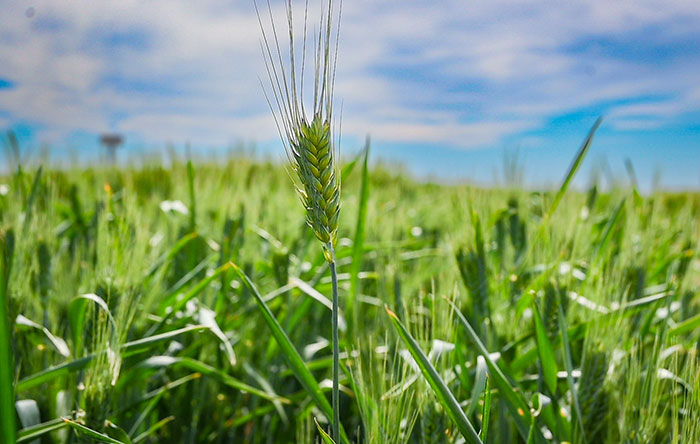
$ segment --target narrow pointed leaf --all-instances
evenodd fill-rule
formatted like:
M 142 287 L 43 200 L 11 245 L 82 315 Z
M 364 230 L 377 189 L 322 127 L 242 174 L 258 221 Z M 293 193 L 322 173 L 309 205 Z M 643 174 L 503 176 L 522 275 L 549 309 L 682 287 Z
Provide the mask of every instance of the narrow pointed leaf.
M 359 276 L 362 266 L 365 232 L 365 228 L 369 195 L 369 152 L 370 146 L 368 137 L 365 145 L 360 196 L 355 233 L 355 237 L 353 242 L 352 257 L 350 276 L 350 292 L 347 301 L 347 313 L 353 323 L 356 321 L 355 310 L 355 305 L 359 291 Z
M 513 417 L 519 432 L 523 439 L 527 439 L 529 432 L 529 425 L 531 421 L 531 416 L 529 408 L 526 402 L 516 391 L 507 379 L 502 371 L 490 356 L 489 352 L 479 338 L 475 331 L 461 312 L 451 301 L 448 301 L 452 307 L 454 312 L 457 316 L 458 320 L 463 327 L 469 339 L 476 348 L 478 353 L 484 358 L 489 368 L 490 376 Z
M 562 198 L 566 192 L 573 178 L 578 170 L 592 143 L 595 134 L 602 121 L 602 118 L 598 118 L 589 132 L 586 138 L 569 168 L 550 208 L 547 214 L 548 218 L 555 212 Z
M 680 335 L 685 334 L 695 329 L 700 326 L 700 314 L 699 314 L 685 320 L 677 325 L 673 328 L 669 330 L 669 336 L 676 336 Z
M 535 324 L 537 347 L 541 366 L 544 377 L 545 384 L 552 394 L 556 394 L 557 382 L 557 368 L 554 354 L 553 347 L 546 333 L 546 329 L 538 309 L 537 304 L 533 301 L 532 307 L 533 311 L 533 316 Z
M 325 432 L 316 419 L 314 417 L 314 421 L 319 432 L 325 444 L 335 444 L 335 442 L 327 432 Z
M 72 372 L 85 368 L 91 361 L 97 357 L 97 354 L 92 354 L 87 356 L 50 367 L 42 371 L 29 376 L 19 381 L 16 388 L 17 392 L 28 390 L 36 386 Z M 122 346 L 122 353 L 130 352 L 129 353 L 147 349 L 152 345 L 163 341 L 172 339 L 184 333 L 207 329 L 203 326 L 192 326 L 183 328 L 133 341 L 127 343 Z
M 9 275 L 9 250 L 4 232 L 0 232 L 0 441 L 4 443 L 13 444 L 16 440 L 15 408 L 14 401 L 14 371 L 11 330 L 9 312 L 9 295 L 7 291 L 8 283 L 6 279 Z
M 232 268 L 252 294 L 265 321 L 271 333 L 281 349 L 288 364 L 292 369 L 296 377 L 311 397 L 315 404 L 326 416 L 329 420 L 333 418 L 333 411 L 330 404 L 318 384 L 289 338 L 263 299 L 256 287 L 244 272 L 236 265 L 231 263 Z M 341 440 L 343 444 L 349 444 L 349 440 L 341 424 Z
M 27 318 L 22 315 L 18 315 L 15 321 L 15 326 L 22 326 L 37 330 L 43 334 L 50 345 L 60 354 L 64 357 L 69 357 L 70 351 L 65 341 L 61 338 L 54 335 L 45 327 Z
M 115 424 L 110 421 L 105 421 L 105 430 L 107 435 L 113 438 L 126 444 L 132 444 L 132 441 L 128 434 L 122 428 Z
M 558 319 L 559 321 L 559 327 L 562 339 L 562 344 L 564 355 L 564 360 L 567 376 L 567 384 L 572 395 L 573 405 L 576 415 L 578 425 L 582 434 L 583 442 L 585 444 L 587 443 L 585 432 L 585 428 L 582 421 L 582 412 L 579 401 L 577 388 L 574 383 L 573 378 L 573 361 L 570 347 L 568 329 L 566 321 L 565 314 L 560 301 L 558 305 L 559 313 Z
M 153 425 L 148 430 L 134 438 L 132 442 L 135 444 L 144 440 L 167 424 L 175 419 L 173 415 L 160 420 Z
M 475 372 L 475 380 L 473 386 L 469 408 L 467 413 L 470 417 L 475 412 L 479 401 L 486 388 L 486 384 L 488 376 L 488 369 L 486 362 L 482 356 L 477 356 L 477 364 Z
M 186 357 L 154 356 L 141 363 L 142 367 L 183 367 L 219 381 L 221 383 L 233 388 L 259 397 L 271 401 L 279 401 L 285 403 L 290 403 L 287 399 L 280 397 L 275 394 L 271 394 L 245 383 L 209 365 L 195 359 Z
M 487 376 L 484 398 L 484 402 L 482 414 L 482 429 L 480 433 L 480 437 L 482 441 L 487 442 L 488 434 L 488 430 L 490 418 L 491 402 L 491 393 L 490 384 Z
M 95 441 L 111 444 L 128 444 L 123 442 L 96 431 L 72 420 L 64 418 L 64 422 L 77 431 L 82 435 L 90 438 Z
M 33 182 L 31 191 L 25 207 L 24 216 L 25 214 L 23 225 L 23 233 L 26 233 L 29 227 L 32 218 L 33 208 L 36 197 L 41 179 L 43 167 L 41 165 L 38 169 Z
M 67 426 L 67 424 L 62 417 L 39 424 L 29 427 L 24 428 L 19 431 L 17 443 L 27 443 L 40 438 L 44 435 Z
M 418 344 L 398 318 L 392 311 L 386 308 L 386 311 L 389 316 L 399 335 L 420 368 L 423 375 L 432 389 L 438 400 L 462 435 L 470 444 L 483 444 L 476 431 L 452 393 L 430 361 Z

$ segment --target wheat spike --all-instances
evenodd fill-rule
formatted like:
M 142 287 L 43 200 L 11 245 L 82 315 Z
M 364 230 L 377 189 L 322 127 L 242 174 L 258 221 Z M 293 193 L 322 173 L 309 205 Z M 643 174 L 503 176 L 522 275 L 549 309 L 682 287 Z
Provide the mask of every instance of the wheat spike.
M 284 64 L 277 33 L 269 2 L 268 7 L 272 32 L 269 40 L 259 12 L 258 16 L 263 34 L 262 46 L 270 83 L 270 92 L 266 94 L 295 176 L 295 185 L 307 213 L 307 222 L 324 246 L 327 260 L 332 261 L 331 250 L 336 241 L 340 206 L 340 179 L 337 173 L 337 162 L 332 130 L 333 96 L 337 48 L 337 33 L 340 27 L 335 27 L 336 35 L 333 35 L 333 4 L 331 0 L 323 7 L 319 30 L 315 36 L 313 98 L 311 116 L 307 116 L 304 100 L 304 74 L 306 63 L 306 19 L 308 8 L 306 4 L 301 64 L 296 64 L 291 0 L 287 0 L 285 4 L 289 41 L 289 64 Z
M 581 379 L 579 383 L 579 397 L 583 423 L 589 442 L 602 442 L 605 436 L 605 419 L 608 412 L 608 395 L 605 383 L 608 367 L 608 359 L 606 354 L 598 346 L 588 351 L 583 361 L 581 371 Z M 579 439 L 575 439 L 575 442 L 580 442 Z
M 318 117 L 309 124 L 303 122 L 299 130 L 299 135 L 294 144 L 294 167 L 303 185 L 303 189 L 298 189 L 307 212 L 307 222 L 313 229 L 319 240 L 325 244 L 330 242 L 334 244 L 337 233 L 338 221 L 340 210 L 340 191 L 335 170 L 335 161 L 331 143 L 330 124 Z

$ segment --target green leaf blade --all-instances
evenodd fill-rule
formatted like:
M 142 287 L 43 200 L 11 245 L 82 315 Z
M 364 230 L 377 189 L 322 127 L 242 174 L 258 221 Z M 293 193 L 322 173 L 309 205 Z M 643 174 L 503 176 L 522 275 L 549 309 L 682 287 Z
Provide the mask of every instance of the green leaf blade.
M 15 411 L 14 365 L 9 307 L 8 281 L 9 275 L 9 259 L 10 253 L 6 240 L 5 234 L 0 231 L 0 436 L 2 443 L 14 444 L 17 438 L 16 434 Z
M 533 301 L 532 307 L 535 326 L 537 347 L 540 360 L 541 367 L 544 377 L 545 384 L 552 394 L 555 394 L 557 389 L 557 368 L 556 361 L 552 344 L 547 335 L 546 328 L 543 321 L 536 303 Z
M 256 287 L 244 272 L 236 265 L 231 263 L 232 269 L 239 277 L 254 297 L 258 307 L 268 327 L 274 338 L 280 347 L 287 362 L 292 369 L 296 377 L 310 396 L 316 405 L 330 421 L 333 417 L 333 411 L 330 404 L 324 395 L 318 383 L 310 372 L 302 358 L 263 299 Z M 349 444 L 350 442 L 341 424 L 341 442 L 344 444 Z
M 365 228 L 366 222 L 370 188 L 369 179 L 369 169 L 368 165 L 370 145 L 368 137 L 365 145 L 364 154 L 361 186 L 360 197 L 355 234 L 355 238 L 353 243 L 351 269 L 350 274 L 350 292 L 347 301 L 347 311 L 351 323 L 351 327 L 356 323 L 357 319 L 355 306 L 359 291 L 359 275 L 361 270 L 364 251 Z
M 399 335 L 420 368 L 423 375 L 432 389 L 438 400 L 459 430 L 463 437 L 471 444 L 483 444 L 476 431 L 457 401 L 454 396 L 418 344 L 398 318 L 391 310 L 385 308 L 391 320 Z
M 514 419 L 519 432 L 525 440 L 529 435 L 529 427 L 531 420 L 530 410 L 527 404 L 509 382 L 502 371 L 490 356 L 490 354 L 485 346 L 481 341 L 475 331 L 461 312 L 451 301 L 448 301 L 452 307 L 454 312 L 457 316 L 459 323 L 463 326 L 466 333 L 472 344 L 476 346 L 479 353 L 486 360 L 493 383 L 498 389 Z

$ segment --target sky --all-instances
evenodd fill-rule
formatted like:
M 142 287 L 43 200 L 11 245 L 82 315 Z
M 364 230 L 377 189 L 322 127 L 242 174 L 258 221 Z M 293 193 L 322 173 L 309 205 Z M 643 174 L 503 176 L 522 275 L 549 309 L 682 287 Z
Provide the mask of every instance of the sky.
M 656 186 L 672 189 L 700 188 L 700 2 L 696 0 L 574 1 L 344 0 L 335 91 L 336 106 L 342 109 L 341 154 L 349 159 L 370 135 L 373 159 L 400 165 L 419 176 L 437 180 L 499 184 L 509 179 L 503 164 L 515 158 L 526 184 L 538 186 L 558 184 L 592 124 L 601 115 L 604 120 L 576 183 L 583 186 L 592 180 L 629 182 L 624 162 L 632 162 L 639 185 L 646 190 Z M 267 76 L 260 47 L 260 30 L 252 0 L 137 0 L 105 1 L 0 1 L 0 130 L 13 129 L 30 152 L 48 145 L 52 159 L 97 159 L 100 152 L 98 134 L 117 131 L 127 138 L 121 157 L 162 150 L 168 143 L 179 149 L 189 144 L 193 151 L 224 153 L 231 146 L 245 144 L 274 159 L 283 159 L 281 143 L 262 91 Z M 271 0 L 273 14 L 283 27 L 283 2 Z M 314 23 L 320 3 L 310 0 L 309 23 Z M 294 5 L 299 20 L 303 1 Z

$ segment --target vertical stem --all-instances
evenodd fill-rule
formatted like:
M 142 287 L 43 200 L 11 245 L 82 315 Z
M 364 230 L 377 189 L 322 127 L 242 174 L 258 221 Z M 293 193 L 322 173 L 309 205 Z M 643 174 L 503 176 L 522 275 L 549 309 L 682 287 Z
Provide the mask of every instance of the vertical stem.
M 336 442 L 340 442 L 340 428 L 339 389 L 339 342 L 338 325 L 339 307 L 338 288 L 334 249 L 332 243 L 328 242 L 327 247 L 331 255 L 330 267 L 332 283 L 333 300 L 332 313 L 332 334 L 333 356 L 333 377 L 332 398 L 333 420 L 332 437 Z
M 191 160 L 188 160 L 187 164 L 188 186 L 190 201 L 190 232 L 194 232 L 196 228 L 196 204 L 194 184 L 194 168 Z M 188 155 L 189 158 L 189 152 Z
M 8 287 L 10 262 L 4 233 L 0 232 L 0 439 L 3 443 L 12 444 L 16 442 L 15 405 L 13 384 L 14 378 L 14 372 L 12 342 L 12 330 L 11 330 Z

